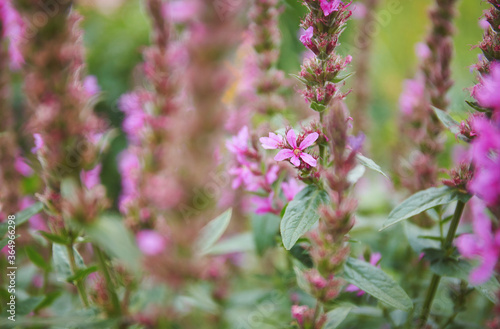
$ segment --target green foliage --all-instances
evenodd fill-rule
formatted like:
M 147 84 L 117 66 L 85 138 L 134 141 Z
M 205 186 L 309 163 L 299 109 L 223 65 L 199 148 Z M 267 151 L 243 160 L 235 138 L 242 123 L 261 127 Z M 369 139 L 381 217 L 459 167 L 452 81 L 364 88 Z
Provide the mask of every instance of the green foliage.
M 328 203 L 330 201 L 327 193 L 314 185 L 309 185 L 296 195 L 294 199 L 288 205 L 281 222 L 280 228 L 283 244 L 286 249 L 289 250 L 294 246 L 298 239 L 312 227 L 319 220 L 319 215 L 317 211 L 320 205 Z
M 280 223 L 281 218 L 273 214 L 258 215 L 254 214 L 252 217 L 252 229 L 256 250 L 258 254 L 262 256 L 267 249 L 276 245 L 276 238 L 279 231 Z
M 228 210 L 219 216 L 209 222 L 202 230 L 196 241 L 196 249 L 200 255 L 206 254 L 211 247 L 218 241 L 223 234 L 227 228 L 231 219 L 232 209 L 228 209 Z

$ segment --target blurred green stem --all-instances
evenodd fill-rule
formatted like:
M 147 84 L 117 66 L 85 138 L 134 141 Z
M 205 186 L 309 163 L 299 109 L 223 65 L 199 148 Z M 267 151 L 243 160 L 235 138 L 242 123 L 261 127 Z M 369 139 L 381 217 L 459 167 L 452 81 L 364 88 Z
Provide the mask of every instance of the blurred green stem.
M 419 322 L 419 328 L 423 328 L 426 324 L 429 316 L 433 300 L 435 296 L 441 279 L 441 275 L 434 274 L 431 281 L 424 303 L 420 317 Z M 448 232 L 445 242 L 443 246 L 443 250 L 446 251 L 452 246 L 455 235 L 465 206 L 465 203 L 461 201 L 458 201 L 455 210 Z
M 107 266 L 105 257 L 103 253 L 98 246 L 94 245 L 93 247 L 98 259 L 100 269 L 103 275 L 106 282 L 106 286 L 110 297 L 113 308 L 112 316 L 121 316 L 121 306 L 112 280 Z
M 321 144 L 319 144 L 320 162 L 323 166 L 326 164 L 325 153 L 325 146 Z M 321 112 L 319 113 L 320 117 L 320 122 L 322 128 L 323 126 L 324 116 L 324 112 Z
M 83 280 L 78 280 L 75 284 L 77 288 L 78 293 L 82 302 L 85 307 L 89 306 L 88 298 L 86 293 L 85 284 Z M 69 258 L 70 266 L 72 274 L 73 275 L 77 274 L 78 268 L 76 264 L 74 251 L 73 247 L 73 243 L 69 243 L 71 244 L 66 245 Z

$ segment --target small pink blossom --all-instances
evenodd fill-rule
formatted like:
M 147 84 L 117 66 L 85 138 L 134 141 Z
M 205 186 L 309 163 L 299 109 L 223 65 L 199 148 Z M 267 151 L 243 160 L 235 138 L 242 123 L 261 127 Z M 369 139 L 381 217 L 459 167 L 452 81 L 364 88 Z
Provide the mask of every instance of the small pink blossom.
M 102 166 L 103 165 L 99 164 L 92 169 L 87 171 L 83 170 L 82 170 L 80 174 L 80 178 L 84 186 L 89 190 L 96 186 L 100 184 L 100 175 L 102 167 Z
M 485 19 L 480 19 L 482 20 L 479 20 L 478 24 L 481 29 L 486 30 L 490 28 L 490 26 L 489 22 Z
M 238 161 L 242 161 L 244 157 L 248 150 L 249 136 L 249 131 L 247 126 L 244 126 L 238 133 L 237 135 L 232 137 L 231 139 L 226 142 L 226 146 L 228 150 L 232 153 L 236 155 Z
M 279 168 L 280 170 L 279 166 L 275 165 L 271 166 L 265 175 L 266 184 L 271 185 L 278 179 Z
M 283 149 L 275 156 L 274 160 L 281 161 L 289 159 L 292 164 L 299 167 L 301 163 L 301 159 L 306 163 L 312 167 L 316 167 L 317 161 L 310 155 L 304 152 L 303 151 L 314 143 L 318 139 L 319 135 L 315 132 L 310 134 L 306 137 L 304 139 L 298 147 L 297 144 L 297 137 L 293 129 L 288 131 L 286 138 L 288 142 L 292 149 Z
M 404 88 L 399 100 L 400 109 L 403 114 L 408 116 L 412 114 L 415 108 L 419 106 L 423 99 L 425 91 L 425 87 L 423 82 L 419 79 L 412 80 L 406 80 L 404 83 Z
M 277 149 L 283 146 L 284 142 L 283 137 L 280 135 L 275 134 L 271 132 L 270 132 L 268 137 L 262 137 L 259 139 L 262 144 L 263 149 Z
M 415 52 L 418 58 L 422 59 L 426 59 L 430 57 L 431 55 L 432 54 L 430 49 L 426 43 L 422 42 L 418 43 L 417 43 L 415 47 Z
M 489 75 L 484 75 L 481 82 L 480 86 L 475 90 L 475 96 L 481 106 L 489 108 L 492 108 L 497 111 L 500 111 L 500 63 L 492 62 Z
M 281 186 L 283 191 L 283 193 L 287 201 L 291 201 L 294 199 L 295 195 L 299 193 L 305 186 L 304 184 L 300 183 L 295 179 L 289 179 L 288 182 L 283 182 Z
M 332 12 L 337 11 L 338 11 L 340 3 L 341 5 L 343 1 L 339 0 L 320 0 L 320 6 L 323 11 L 325 16 L 329 16 Z
M 366 7 L 363 3 L 358 1 L 358 2 L 355 3 L 352 12 L 352 18 L 355 19 L 362 19 L 366 17 L 368 12 L 367 8 Z
M 200 6 L 198 2 L 191 0 L 177 0 L 169 2 L 165 2 L 163 9 L 163 14 L 167 21 L 171 21 L 174 23 L 185 23 L 192 19 L 198 15 L 200 11 Z
M 304 321 L 304 317 L 306 314 L 308 310 L 308 307 L 304 305 L 302 306 L 297 305 L 293 305 L 291 308 L 291 313 L 293 318 L 297 321 L 299 325 L 302 325 Z
M 471 283 L 476 285 L 486 282 L 493 274 L 495 266 L 500 256 L 500 230 L 495 233 L 492 230 L 492 224 L 490 219 L 486 214 L 486 208 L 484 204 L 480 202 L 474 202 L 472 206 L 473 216 L 473 234 L 464 234 L 457 238 L 455 243 L 461 255 L 466 258 L 480 260 L 480 264 L 477 268 L 473 270 L 470 276 Z
M 28 177 L 32 175 L 33 174 L 33 170 L 32 169 L 26 162 L 24 158 L 20 156 L 16 156 L 14 164 L 14 167 L 17 172 L 26 177 Z
M 274 192 L 271 192 L 268 197 L 263 197 L 255 196 L 251 198 L 251 200 L 255 207 L 255 212 L 257 215 L 261 215 L 269 213 L 277 213 L 277 211 L 273 206 Z
M 229 174 L 235 176 L 232 183 L 232 188 L 236 189 L 243 185 L 247 191 L 251 191 L 253 192 L 258 190 L 260 186 L 260 178 L 254 174 L 255 169 L 257 171 L 256 164 L 252 164 L 247 162 L 248 161 L 244 161 L 237 166 L 236 166 L 229 169 Z
M 3 27 L 1 37 L 8 40 L 8 51 L 11 69 L 16 70 L 20 68 L 24 64 L 24 60 L 21 49 L 22 44 L 25 31 L 25 25 L 22 18 L 12 5 L 10 0 L 2 0 L 0 3 L 0 23 Z
M 100 88 L 96 77 L 92 75 L 88 75 L 84 80 L 83 84 L 85 91 L 87 94 L 87 95 L 91 97 L 96 95 L 100 92 Z
M 42 138 L 41 134 L 37 133 L 36 133 L 33 135 L 35 147 L 34 146 L 31 150 L 32 153 L 35 153 L 42 149 L 44 146 L 44 141 Z
M 310 26 L 310 27 L 301 33 L 300 38 L 299 38 L 303 45 L 309 48 L 312 43 L 313 32 L 314 30 L 313 26 Z
M 144 255 L 150 256 L 157 255 L 164 251 L 166 247 L 167 243 L 166 238 L 159 233 L 153 230 L 142 230 L 137 233 L 136 238 L 139 249 Z

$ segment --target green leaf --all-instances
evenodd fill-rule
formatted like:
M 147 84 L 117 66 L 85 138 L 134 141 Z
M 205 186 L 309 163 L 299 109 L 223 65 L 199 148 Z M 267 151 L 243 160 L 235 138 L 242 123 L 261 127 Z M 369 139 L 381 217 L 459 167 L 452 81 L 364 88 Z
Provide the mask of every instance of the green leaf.
M 67 278 L 67 280 L 68 282 L 79 281 L 86 278 L 89 274 L 96 272 L 98 269 L 98 267 L 96 266 L 92 266 L 90 267 L 78 270 L 75 274 Z
M 196 248 L 201 256 L 206 254 L 209 249 L 218 241 L 228 227 L 231 217 L 232 213 L 232 209 L 228 209 L 228 210 L 219 216 L 212 220 L 203 228 L 198 237 L 196 243 Z
M 26 252 L 28 257 L 31 261 L 33 264 L 42 269 L 45 271 L 49 271 L 50 270 L 50 266 L 45 260 L 33 247 L 29 246 L 26 247 Z
M 18 226 L 24 223 L 30 219 L 33 216 L 38 213 L 43 209 L 43 205 L 41 202 L 37 202 L 29 207 L 15 214 L 15 220 L 16 226 Z
M 326 106 L 322 104 L 320 104 L 316 102 L 312 101 L 310 105 L 310 108 L 315 111 L 318 112 L 323 112 L 326 108 Z
M 294 199 L 288 205 L 280 225 L 280 229 L 283 243 L 285 249 L 290 250 L 301 236 L 309 230 L 319 219 L 319 215 L 317 211 L 320 205 L 330 202 L 329 196 L 324 190 L 320 190 L 316 185 L 309 185 L 296 195 Z
M 357 165 L 348 173 L 347 177 L 347 181 L 352 185 L 353 185 L 364 175 L 365 171 L 366 171 L 365 166 L 361 165 Z
M 415 225 L 408 221 L 406 221 L 404 227 L 405 233 L 408 241 L 413 250 L 418 254 L 422 253 L 423 249 L 436 248 L 440 248 L 441 244 L 438 242 L 431 240 L 422 238 L 422 236 L 427 235 L 431 235 L 435 234 L 439 235 L 439 228 L 436 226 L 430 229 L 420 227 Z
M 304 291 L 305 292 L 310 294 L 311 292 L 310 285 L 306 278 L 302 269 L 298 266 L 294 266 L 293 269 L 295 274 L 298 287 Z
M 55 291 L 46 294 L 44 299 L 43 300 L 35 309 L 35 311 L 37 311 L 50 306 L 62 293 L 61 291 Z
M 433 273 L 443 276 L 457 278 L 468 282 L 470 273 L 473 269 L 472 265 L 468 262 L 463 260 L 458 260 L 450 258 L 448 258 L 432 263 L 430 268 Z M 482 284 L 473 286 L 477 291 L 492 302 L 496 304 L 498 302 L 497 299 L 496 292 L 500 290 L 500 284 L 497 279 L 493 276 L 490 280 Z
M 40 231 L 40 234 L 44 237 L 49 241 L 53 243 L 64 245 L 65 245 L 69 244 L 70 240 L 65 237 L 49 233 L 44 231 Z
M 251 232 L 247 232 L 241 234 L 230 237 L 222 240 L 207 250 L 206 254 L 215 255 L 221 255 L 240 252 L 249 252 L 255 250 L 255 245 L 253 235 Z
M 362 260 L 349 257 L 344 267 L 343 278 L 348 282 L 358 287 L 367 293 L 388 305 L 401 310 L 408 311 L 413 308 L 413 303 L 404 290 L 390 277 L 380 269 Z
M 456 201 L 466 202 L 470 199 L 470 195 L 461 193 L 446 186 L 437 187 L 433 187 L 423 191 L 420 191 L 408 198 L 395 208 L 392 210 L 380 231 L 381 231 L 401 221 L 412 217 L 438 205 L 444 205 Z
M 470 139 L 460 133 L 460 123 L 456 121 L 447 113 L 435 107 L 433 107 L 433 109 L 436 115 L 443 125 L 455 135 L 457 136 L 462 140 L 466 142 L 470 142 Z
M 306 248 L 300 245 L 296 244 L 290 250 L 290 254 L 307 268 L 312 268 L 314 264 L 312 259 L 309 253 L 308 248 Z
M 109 215 L 104 215 L 97 220 L 93 225 L 86 227 L 86 231 L 90 238 L 109 255 L 116 257 L 124 262 L 130 270 L 136 273 L 140 271 L 140 269 L 137 265 L 140 261 L 141 254 L 132 235 L 129 230 L 126 229 L 123 222 L 120 217 Z
M 482 107 L 476 102 L 466 101 L 467 104 L 472 108 L 478 111 L 483 113 L 490 112 L 491 112 L 491 109 L 486 108 Z
M 280 222 L 281 218 L 273 214 L 267 214 L 263 215 L 252 215 L 252 226 L 253 236 L 257 253 L 262 256 L 267 249 L 275 246 L 276 242 L 276 236 L 279 232 Z
M 25 316 L 27 315 L 37 307 L 44 299 L 43 297 L 30 297 L 28 298 L 18 302 L 16 306 L 16 315 L 20 317 Z
M 72 276 L 72 272 L 68 252 L 67 247 L 57 244 L 53 244 L 52 249 L 52 260 L 53 262 L 57 280 L 62 282 L 66 282 L 68 278 Z M 77 268 L 84 268 L 85 265 L 81 256 L 76 249 L 72 249 L 74 250 L 75 261 Z
M 350 77 L 355 73 L 353 72 L 351 73 L 350 73 L 346 75 L 338 77 L 335 77 L 331 82 L 335 83 L 339 83 L 345 80 Z
M 327 320 L 325 324 L 324 329 L 334 329 L 338 327 L 345 319 L 353 308 L 352 306 L 340 306 L 330 311 L 326 314 L 327 318 Z
M 362 155 L 358 153 L 356 156 L 356 157 L 360 164 L 381 174 L 387 178 L 389 179 L 389 178 L 382 170 L 380 166 L 376 164 L 373 160 Z
M 2 240 L 0 240 L 0 250 L 4 248 L 6 246 L 7 246 L 10 239 L 8 237 Z

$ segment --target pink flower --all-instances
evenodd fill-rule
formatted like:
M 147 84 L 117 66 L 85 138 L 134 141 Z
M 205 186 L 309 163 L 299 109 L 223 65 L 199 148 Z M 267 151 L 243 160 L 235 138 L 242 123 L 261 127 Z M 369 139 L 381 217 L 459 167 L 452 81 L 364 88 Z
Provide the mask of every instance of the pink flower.
M 163 7 L 163 14 L 167 21 L 171 21 L 174 23 L 185 23 L 197 16 L 200 12 L 200 8 L 199 4 L 195 1 L 175 0 L 177 1 L 166 2 Z
M 147 116 L 143 109 L 143 100 L 140 93 L 133 92 L 133 93 L 126 94 L 121 96 L 118 102 L 118 107 L 125 115 L 122 125 L 123 129 L 130 141 L 138 142 L 139 135 L 143 127 L 144 127 Z
M 34 146 L 31 150 L 32 153 L 35 153 L 40 150 L 44 147 L 44 141 L 42 138 L 41 134 L 37 133 L 36 132 L 33 136 L 34 138 L 35 148 Z
M 89 190 L 96 186 L 100 184 L 100 175 L 102 167 L 102 166 L 103 165 L 99 164 L 92 169 L 87 171 L 83 170 L 82 170 L 80 174 L 80 178 L 84 186 Z
M 412 80 L 405 80 L 404 85 L 403 91 L 400 97 L 399 101 L 401 112 L 405 115 L 411 115 L 416 107 L 420 105 L 422 101 L 424 96 L 425 88 L 424 83 L 419 79 Z
M 491 65 L 490 74 L 482 77 L 481 85 L 475 91 L 475 96 L 481 106 L 491 108 L 500 112 L 500 63 L 493 62 Z
M 271 166 L 265 175 L 265 179 L 267 184 L 271 185 L 277 180 L 279 171 L 279 166 L 275 165 Z
M 307 30 L 303 31 L 303 32 L 299 38 L 303 45 L 309 48 L 312 43 L 313 32 L 314 30 L 313 26 L 310 26 Z
M 463 257 L 471 259 L 474 258 L 480 260 L 480 264 L 477 268 L 473 270 L 470 276 L 471 283 L 476 285 L 486 282 L 493 274 L 495 266 L 500 256 L 500 230 L 495 233 L 492 230 L 492 224 L 490 219 L 486 214 L 486 208 L 484 204 L 480 202 L 474 202 L 472 207 L 473 215 L 473 234 L 466 234 L 462 235 L 456 239 L 455 243 L 460 253 Z
M 138 246 L 141 252 L 145 255 L 151 256 L 160 254 L 166 247 L 167 241 L 164 236 L 153 230 L 142 230 L 137 233 L 136 238 Z
M 479 134 L 473 139 L 471 150 L 472 160 L 475 166 L 475 171 L 474 176 L 468 187 L 471 192 L 477 195 L 486 202 L 488 206 L 500 205 L 500 128 L 491 123 L 488 119 L 478 118 L 472 121 L 473 129 Z
M 431 55 L 431 51 L 426 43 L 422 42 L 418 43 L 417 43 L 415 47 L 415 51 L 418 58 L 422 59 L 426 59 L 430 57 Z
M 382 257 L 380 253 L 376 252 L 377 253 L 372 253 L 370 257 L 370 261 L 369 263 L 374 266 L 380 267 L 378 264 Z M 365 294 L 366 293 L 356 286 L 352 284 L 351 284 L 346 287 L 345 291 L 350 292 L 354 292 L 358 291 L 358 296 L 361 296 Z M 360 257 L 360 259 L 363 259 L 363 257 Z
M 489 22 L 485 19 L 480 19 L 482 20 L 479 20 L 478 24 L 481 29 L 486 30 L 490 28 L 490 26 Z
M 83 84 L 85 91 L 87 94 L 87 95 L 91 97 L 94 96 L 100 92 L 100 88 L 96 77 L 92 75 L 88 75 L 84 80 Z
M 249 136 L 249 131 L 247 126 L 244 126 L 238 133 L 237 135 L 232 137 L 231 140 L 227 141 L 226 144 L 227 149 L 232 153 L 236 155 L 238 161 L 242 162 L 244 157 L 248 150 Z
M 16 156 L 14 164 L 14 167 L 17 172 L 26 177 L 30 176 L 33 174 L 33 170 L 32 169 L 26 162 L 24 158 L 20 156 Z
M 292 129 L 288 131 L 286 138 L 288 142 L 292 149 L 283 149 L 275 156 L 274 160 L 281 161 L 291 158 L 290 161 L 295 166 L 299 167 L 301 163 L 300 159 L 301 159 L 310 166 L 314 167 L 317 165 L 317 161 L 312 156 L 302 151 L 307 148 L 313 144 L 317 140 L 319 136 L 316 132 L 310 134 L 306 137 L 304 139 L 298 147 L 297 144 L 297 138 L 295 133 Z
M 304 317 L 308 310 L 308 307 L 304 305 L 302 306 L 297 305 L 293 305 L 291 308 L 291 312 L 292 316 L 299 324 L 300 325 L 302 325 L 304 321 Z
M 323 11 L 325 16 L 329 16 L 332 12 L 337 11 L 338 11 L 339 5 L 342 4 L 342 1 L 338 0 L 320 0 L 320 6 Z
M 0 1 L 0 23 L 3 27 L 3 33 L 1 37 L 9 40 L 8 51 L 11 69 L 18 70 L 24 62 L 24 60 L 21 49 L 22 44 L 25 31 L 25 25 L 20 15 L 13 7 L 10 0 Z
M 237 166 L 230 168 L 228 173 L 235 176 L 232 183 L 232 188 L 236 189 L 243 185 L 247 191 L 251 191 L 253 192 L 258 190 L 260 186 L 260 182 L 259 177 L 254 174 L 254 170 L 257 169 L 255 164 L 251 164 L 245 161 L 244 161 Z
M 281 135 L 273 134 L 275 133 L 270 132 L 268 137 L 262 137 L 259 139 L 262 144 L 263 149 L 277 149 L 283 146 L 284 143 L 283 138 Z
M 255 207 L 255 213 L 258 215 L 262 215 L 268 213 L 277 213 L 277 210 L 273 208 L 274 191 L 273 193 L 272 191 L 268 197 L 263 197 L 255 196 L 251 198 L 251 200 Z
M 287 201 L 292 201 L 297 193 L 299 193 L 305 186 L 302 182 L 299 186 L 299 182 L 295 179 L 289 179 L 289 181 L 287 182 L 283 182 L 281 186 L 283 191 L 283 193 Z

